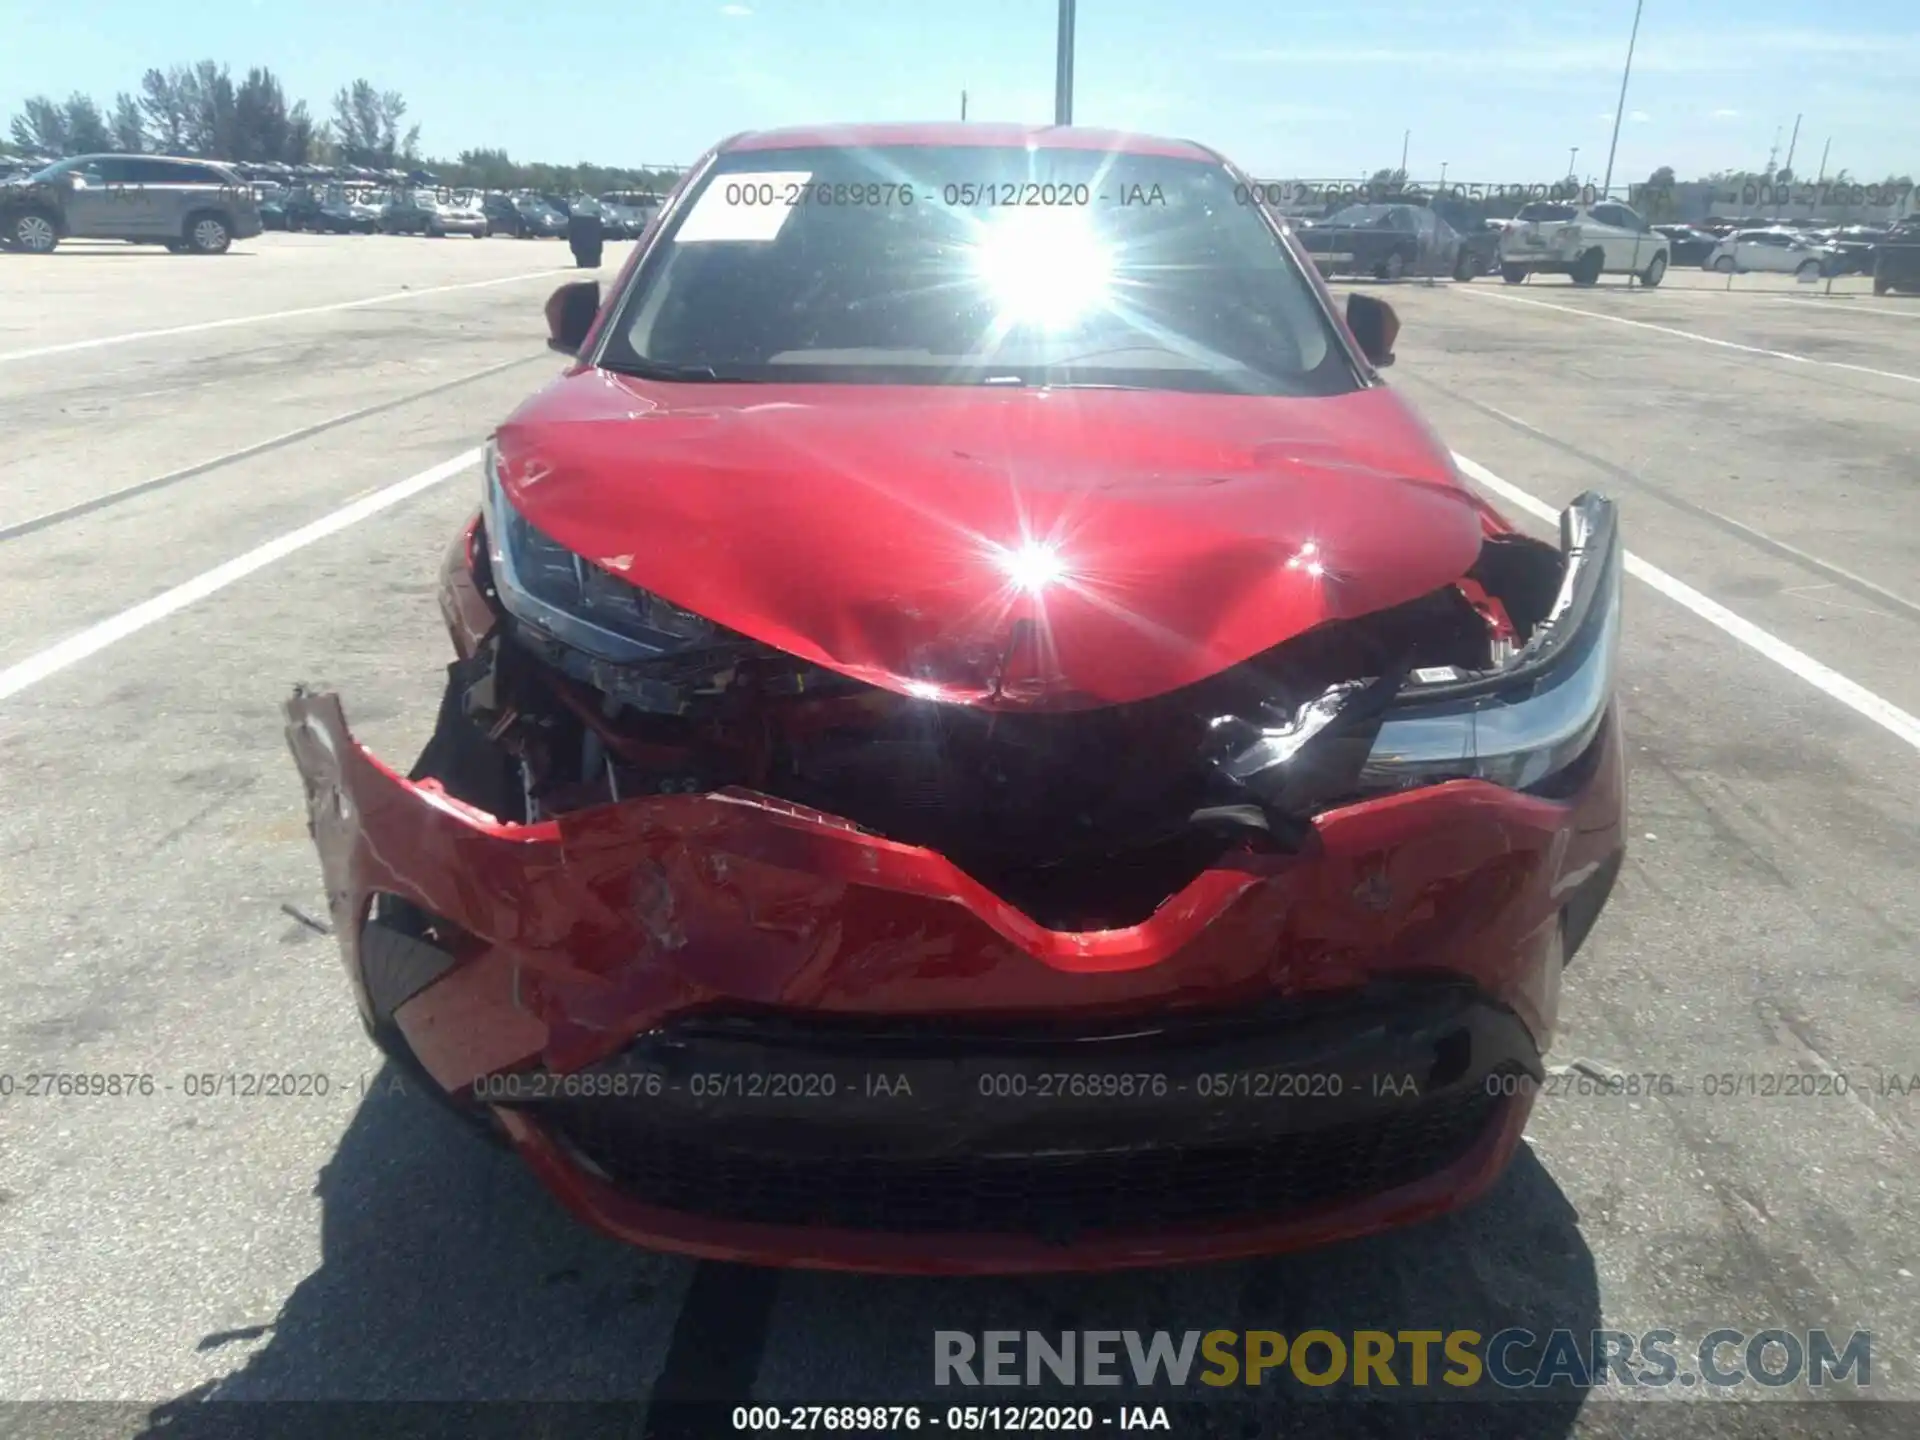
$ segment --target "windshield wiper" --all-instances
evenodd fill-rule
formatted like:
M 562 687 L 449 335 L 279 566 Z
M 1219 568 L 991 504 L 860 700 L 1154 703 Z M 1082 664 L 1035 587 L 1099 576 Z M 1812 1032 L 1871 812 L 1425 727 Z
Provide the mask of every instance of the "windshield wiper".
M 684 364 L 643 359 L 602 363 L 599 368 L 640 378 L 672 382 L 692 382 L 753 383 L 744 377 L 722 375 L 711 366 Z

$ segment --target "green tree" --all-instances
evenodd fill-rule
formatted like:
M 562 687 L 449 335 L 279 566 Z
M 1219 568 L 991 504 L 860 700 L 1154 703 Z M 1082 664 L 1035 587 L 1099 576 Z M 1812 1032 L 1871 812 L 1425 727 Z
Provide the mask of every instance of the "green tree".
M 113 135 L 99 107 L 91 97 L 75 91 L 64 105 L 69 154 L 88 154 L 109 152 L 114 149 Z
M 198 62 L 190 69 L 176 72 L 176 87 L 186 111 L 186 143 L 192 153 L 206 158 L 233 159 L 239 137 L 235 90 L 228 68 L 210 59 Z
M 223 157 L 238 161 L 288 161 L 294 130 L 294 113 L 290 111 L 280 82 L 267 68 L 254 67 L 234 92 L 234 147 L 231 155 Z
M 399 127 L 407 112 L 406 100 L 396 90 L 380 91 L 362 77 L 341 88 L 334 97 L 332 125 L 343 163 L 380 168 L 392 168 L 398 160 L 413 160 L 416 155 L 419 130 L 417 123 L 403 134 Z
M 21 111 L 11 118 L 10 129 L 14 142 L 27 152 L 63 156 L 69 154 L 70 137 L 66 109 L 48 96 L 33 96 L 26 100 Z
M 154 149 L 160 154 L 185 154 L 188 148 L 189 106 L 180 84 L 186 72 L 175 66 L 170 72 L 150 67 L 143 76 L 138 104 L 144 118 L 146 131 Z
M 110 123 L 115 149 L 122 153 L 141 153 L 146 147 L 145 129 L 141 111 L 135 98 L 123 90 L 116 97 Z

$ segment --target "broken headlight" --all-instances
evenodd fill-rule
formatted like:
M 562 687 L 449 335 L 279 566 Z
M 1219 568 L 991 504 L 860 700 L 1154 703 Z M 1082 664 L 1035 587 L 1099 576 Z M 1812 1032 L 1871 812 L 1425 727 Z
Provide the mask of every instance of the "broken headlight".
M 1501 668 L 1435 684 L 1408 684 L 1381 725 L 1360 776 L 1363 789 L 1395 789 L 1457 778 L 1480 778 L 1518 790 L 1536 786 L 1580 757 L 1595 740 L 1612 700 L 1620 628 L 1622 553 L 1613 503 L 1589 492 L 1577 498 L 1561 515 L 1561 548 L 1566 560 L 1556 601 L 1522 648 Z
M 568 647 L 618 665 L 639 662 L 712 641 L 719 631 L 712 622 L 633 586 L 543 534 L 513 508 L 499 479 L 496 450 L 489 444 L 485 461 L 484 518 L 492 576 L 503 606 L 512 616 Z

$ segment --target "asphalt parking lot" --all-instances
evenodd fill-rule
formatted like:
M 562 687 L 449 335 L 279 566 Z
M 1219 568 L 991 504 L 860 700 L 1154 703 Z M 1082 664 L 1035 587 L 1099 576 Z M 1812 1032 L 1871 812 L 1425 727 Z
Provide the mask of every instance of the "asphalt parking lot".
M 917 1281 L 748 1271 L 627 1251 L 577 1228 L 522 1171 L 390 1084 L 354 1020 L 332 940 L 299 919 L 326 913 L 277 708 L 296 681 L 340 689 L 360 738 L 392 760 L 410 759 L 432 727 L 447 651 L 433 595 L 441 551 L 478 494 L 478 470 L 448 466 L 561 363 L 543 347 L 542 301 L 572 269 L 559 243 L 268 235 L 213 261 L 100 245 L 0 261 L 0 734 L 0 1074 L 80 1070 L 157 1076 L 155 1095 L 0 1101 L 0 1400 L 639 1398 L 650 1393 L 778 1401 L 924 1398 L 935 1330 L 1479 1329 L 1870 1329 L 1880 1397 L 1920 1400 L 1920 971 L 1920 551 L 1920 302 L 1764 280 L 1675 273 L 1659 291 L 1538 282 L 1379 286 L 1404 321 L 1393 380 L 1518 520 L 1593 488 L 1616 496 L 1634 556 L 1622 673 L 1631 751 L 1631 852 L 1611 909 L 1567 976 L 1556 1062 L 1678 1078 L 1693 1095 L 1549 1097 L 1500 1190 L 1471 1211 L 1398 1236 L 1254 1264 L 1076 1279 Z M 1625 1435 L 1626 1404 L 1543 1398 L 1500 1434 Z M 188 1098 L 188 1075 L 324 1074 L 326 1096 Z M 1844 1075 L 1846 1095 L 1700 1094 L 1703 1075 Z M 141 1434 L 150 1422 L 128 1409 L 107 1433 Z

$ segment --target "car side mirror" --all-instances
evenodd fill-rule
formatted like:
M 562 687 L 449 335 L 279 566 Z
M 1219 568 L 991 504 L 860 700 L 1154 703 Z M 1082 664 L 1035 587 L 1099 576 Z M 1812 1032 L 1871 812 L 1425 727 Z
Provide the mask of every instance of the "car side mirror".
M 549 333 L 548 348 L 559 353 L 577 355 L 592 327 L 600 307 L 600 284 L 596 281 L 568 283 L 555 290 L 546 303 L 545 309 Z
M 1349 293 L 1346 314 L 1347 325 L 1363 354 L 1375 368 L 1385 368 L 1394 362 L 1393 348 L 1401 324 L 1392 306 L 1375 296 L 1355 291 Z

